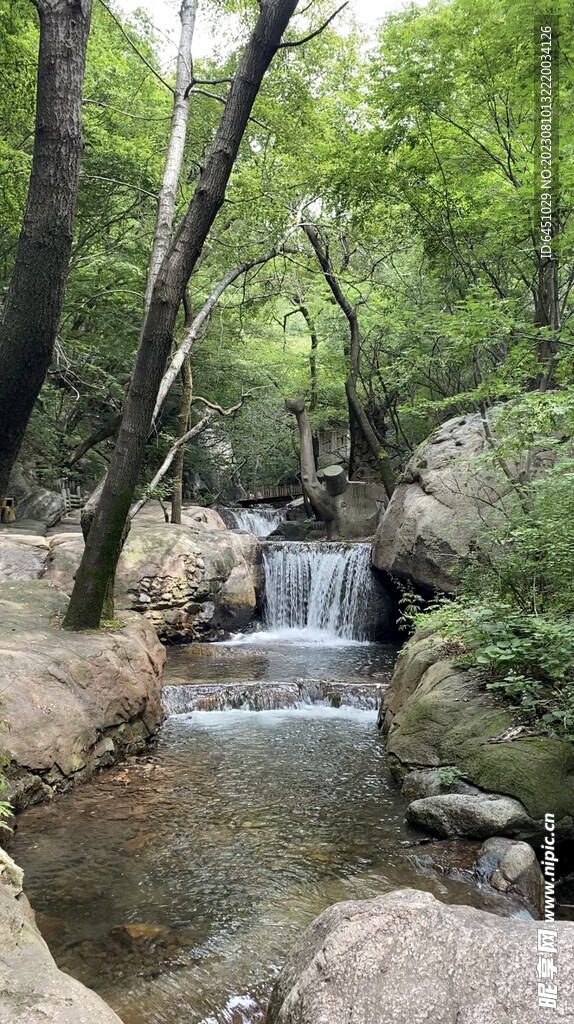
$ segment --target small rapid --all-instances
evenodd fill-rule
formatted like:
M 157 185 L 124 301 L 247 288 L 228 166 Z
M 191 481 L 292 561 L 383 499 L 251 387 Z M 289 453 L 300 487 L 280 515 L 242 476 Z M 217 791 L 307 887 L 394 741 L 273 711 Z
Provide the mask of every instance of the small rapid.
M 244 532 L 252 533 L 259 538 L 265 538 L 275 531 L 279 525 L 285 518 L 285 509 L 267 508 L 249 509 L 234 508 L 225 510 L 232 521 L 231 525 Z

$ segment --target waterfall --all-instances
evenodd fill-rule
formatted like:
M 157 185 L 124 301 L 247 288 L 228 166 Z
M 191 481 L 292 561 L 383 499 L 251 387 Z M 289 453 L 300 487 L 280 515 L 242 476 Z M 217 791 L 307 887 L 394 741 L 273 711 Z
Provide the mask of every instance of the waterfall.
M 234 509 L 228 509 L 234 521 L 235 528 L 253 534 L 257 537 L 263 538 L 272 533 L 285 518 L 285 510 L 272 508 L 246 509 Z
M 345 544 L 341 543 L 271 542 L 264 546 L 263 557 L 265 576 L 265 626 L 271 632 L 290 630 L 303 631 L 311 639 L 337 638 L 347 640 L 365 640 L 369 638 L 369 622 L 377 596 L 376 584 L 371 567 L 371 549 L 367 543 Z

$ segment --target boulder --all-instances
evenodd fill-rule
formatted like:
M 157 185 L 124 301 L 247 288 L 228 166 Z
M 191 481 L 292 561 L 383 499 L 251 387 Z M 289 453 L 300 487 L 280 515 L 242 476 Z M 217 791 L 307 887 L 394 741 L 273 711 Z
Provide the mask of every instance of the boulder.
M 428 769 L 456 769 L 461 778 L 437 790 L 430 776 L 414 778 L 419 786 L 418 792 L 412 785 L 408 795 L 419 795 L 435 801 L 432 820 L 438 825 L 437 806 L 443 816 L 445 806 L 455 808 L 455 801 L 475 799 L 476 820 L 482 821 L 489 808 L 478 806 L 476 792 L 460 786 L 460 782 L 469 783 L 483 793 L 510 797 L 522 804 L 525 815 L 534 823 L 553 812 L 565 835 L 571 832 L 574 809 L 574 745 L 568 741 L 530 735 L 516 724 L 510 711 L 482 686 L 478 674 L 462 670 L 445 654 L 444 646 L 437 636 L 421 633 L 408 642 L 399 656 L 391 682 L 384 696 L 380 720 L 387 737 L 389 764 L 399 778 L 406 779 L 410 772 Z M 490 832 L 481 830 L 466 834 L 483 836 L 509 833 L 510 814 L 504 832 L 493 824 Z M 517 825 L 518 833 L 526 839 L 528 826 Z M 421 781 L 432 788 L 420 790 Z M 462 834 L 457 825 L 457 831 L 439 834 Z M 465 812 L 465 822 L 472 820 Z
M 450 793 L 422 798 L 411 802 L 407 808 L 406 815 L 407 820 L 416 827 L 447 838 L 460 837 L 483 838 L 497 834 L 502 836 L 523 834 L 532 835 L 538 828 L 543 829 L 543 823 L 538 824 L 531 819 L 520 802 L 509 797 L 483 793 L 476 795 Z
M 161 679 L 165 653 L 146 618 L 124 615 L 125 625 L 117 629 L 62 634 L 59 625 L 68 601 L 57 589 L 40 581 L 4 583 L 0 588 L 0 616 L 3 628 L 0 644 L 0 693 L 2 697 L 2 715 L 11 727 L 1 738 L 9 756 L 7 797 L 19 808 L 46 799 L 86 778 L 96 770 L 142 748 L 164 719 L 161 704 Z
M 505 919 L 465 906 L 446 906 L 429 893 L 408 889 L 395 891 L 371 900 L 342 903 L 331 907 L 313 922 L 294 948 L 275 985 L 265 1024 L 452 1024 L 546 1024 L 553 1012 L 538 1005 L 539 922 Z M 553 1015 L 564 1024 L 574 1023 L 574 924 L 559 921 L 545 927 L 555 933 L 558 998 L 558 1008 Z M 553 954 L 542 954 L 545 964 Z
M 6 527 L 0 530 L 0 584 L 9 580 L 28 580 L 40 578 L 44 571 L 45 565 L 49 552 L 49 544 L 45 537 L 26 533 Z
M 122 1024 L 118 1016 L 93 992 L 58 969 L 45 943 L 35 925 L 33 913 L 24 895 L 16 895 L 0 881 L 0 1024 Z
M 534 850 L 528 843 L 515 841 L 504 837 L 496 836 L 488 839 L 481 845 L 474 867 L 474 875 L 480 883 L 486 883 L 501 892 L 524 896 L 536 910 L 539 917 L 543 917 L 544 901 L 544 878 Z
M 37 520 L 50 526 L 59 521 L 62 515 L 62 500 L 60 494 L 40 486 L 29 471 L 22 464 L 17 462 L 14 466 L 10 478 L 6 497 L 13 497 L 16 503 L 15 510 L 17 520 Z
M 416 450 L 381 519 L 373 545 L 373 564 L 425 590 L 455 592 L 459 579 L 459 568 L 485 524 L 496 522 L 510 489 L 509 483 L 503 473 L 481 457 L 488 449 L 480 414 L 451 418 L 439 428 Z M 549 453 L 542 452 L 534 457 L 531 471 L 544 468 L 550 457 Z
M 261 558 L 259 543 L 252 535 L 235 533 L 224 529 L 212 529 L 199 522 L 193 527 L 143 519 L 138 514 L 132 526 L 119 561 L 116 579 L 116 607 L 144 613 L 162 639 L 182 640 L 212 635 L 218 630 L 240 630 L 249 623 L 255 614 L 260 584 L 259 566 Z M 67 594 L 71 593 L 73 579 L 83 551 L 83 540 L 80 534 L 56 534 L 52 539 L 45 579 Z

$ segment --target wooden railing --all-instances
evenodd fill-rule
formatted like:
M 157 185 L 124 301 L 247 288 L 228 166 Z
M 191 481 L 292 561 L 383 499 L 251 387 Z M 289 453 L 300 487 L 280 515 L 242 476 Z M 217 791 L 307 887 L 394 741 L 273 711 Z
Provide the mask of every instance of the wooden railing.
M 292 485 L 282 485 L 274 487 L 263 488 L 251 493 L 240 499 L 238 499 L 237 504 L 242 505 L 275 500 L 278 499 L 293 499 L 304 494 L 300 484 L 294 484 Z

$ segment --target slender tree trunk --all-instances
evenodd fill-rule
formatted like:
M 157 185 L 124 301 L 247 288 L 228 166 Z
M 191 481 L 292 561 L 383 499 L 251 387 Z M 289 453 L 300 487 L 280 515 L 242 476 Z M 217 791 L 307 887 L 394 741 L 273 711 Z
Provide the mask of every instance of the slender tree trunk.
M 371 423 L 357 392 L 357 384 L 360 372 L 360 333 L 357 313 L 345 296 L 334 272 L 328 255 L 322 244 L 315 226 L 309 223 L 301 225 L 314 250 L 326 280 L 335 299 L 347 318 L 350 330 L 349 363 L 349 372 L 345 387 L 348 401 L 351 429 L 356 423 L 374 460 L 389 499 L 394 491 L 394 476 L 389 458 L 383 447 L 382 443 Z
M 538 355 L 542 369 L 535 385 L 542 391 L 546 391 L 552 382 L 555 366 L 555 362 L 561 325 L 558 272 L 558 262 L 556 258 L 543 260 L 540 256 L 539 261 L 538 290 L 535 311 L 535 326 L 551 329 L 539 347 Z
M 11 470 L 19 452 L 26 428 L 51 360 L 62 309 L 67 281 L 82 150 L 81 110 L 86 53 L 93 0 L 35 0 L 40 20 L 40 42 L 37 77 L 37 94 L 34 150 L 26 210 L 17 249 L 14 268 L 0 327 L 0 497 L 5 495 Z
M 171 347 L 177 314 L 187 285 L 213 222 L 224 201 L 226 188 L 253 105 L 264 76 L 280 44 L 281 38 L 297 5 L 297 0 L 260 0 L 260 14 L 230 89 L 220 124 L 188 210 L 160 268 L 154 285 L 150 307 L 143 327 L 139 349 L 117 441 L 102 494 L 77 574 L 64 625 L 73 629 L 94 628 L 99 624 L 108 578 L 113 572 L 118 556 L 118 547 L 139 475 L 161 380 Z
M 317 354 L 319 341 L 315 325 L 308 309 L 305 305 L 301 298 L 296 296 L 294 301 L 298 304 L 298 308 L 305 320 L 310 335 L 311 343 L 311 351 L 309 357 L 310 381 L 310 394 L 309 411 L 313 411 L 317 408 L 318 402 L 318 385 L 317 362 Z
M 183 0 L 179 14 L 181 22 L 181 30 L 179 42 L 173 112 L 172 116 L 170 136 L 166 158 L 162 183 L 158 197 L 156 225 L 149 266 L 145 300 L 145 316 L 149 310 L 153 288 L 159 269 L 171 243 L 178 187 L 184 155 L 189 109 L 189 101 L 187 91 L 193 77 L 192 47 L 198 0 Z
M 179 414 L 176 425 L 176 433 L 179 438 L 188 432 L 192 395 L 192 375 L 189 357 L 184 362 L 182 369 L 182 394 Z M 177 451 L 173 464 L 173 486 L 171 512 L 171 523 L 181 524 L 183 492 L 183 474 L 185 449 L 183 445 Z

